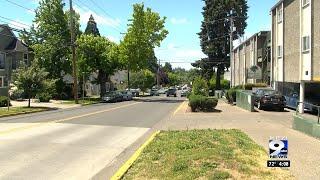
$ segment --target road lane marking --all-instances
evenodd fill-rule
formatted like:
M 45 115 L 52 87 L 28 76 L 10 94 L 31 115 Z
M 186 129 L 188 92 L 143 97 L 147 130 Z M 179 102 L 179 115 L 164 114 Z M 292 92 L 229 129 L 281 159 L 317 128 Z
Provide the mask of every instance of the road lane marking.
M 141 154 L 146 146 L 151 143 L 156 136 L 160 133 L 160 131 L 156 131 L 142 144 L 128 160 L 122 165 L 116 173 L 112 176 L 110 180 L 120 180 L 132 165 Z
M 62 122 L 69 121 L 74 119 L 81 118 L 93 115 L 102 113 L 111 111 L 122 108 L 138 104 L 142 103 L 140 102 L 135 102 L 137 103 L 133 103 L 116 107 L 94 112 L 81 115 L 69 117 L 70 118 L 65 118 L 56 120 L 46 121 L 47 122 L 32 123 L 31 125 L 14 128 L 2 131 L 0 131 L 0 135 L 3 135 L 15 132 L 17 131 L 30 129 L 35 127 L 39 127 L 40 126 L 49 124 Z
M 181 109 L 186 102 L 187 101 L 185 101 L 181 103 L 176 109 L 173 114 L 173 116 Z

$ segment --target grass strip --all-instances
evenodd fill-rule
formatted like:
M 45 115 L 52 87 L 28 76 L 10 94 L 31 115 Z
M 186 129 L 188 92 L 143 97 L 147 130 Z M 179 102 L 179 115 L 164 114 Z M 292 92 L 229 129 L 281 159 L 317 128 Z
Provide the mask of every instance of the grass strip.
M 293 179 L 288 170 L 284 169 L 272 169 L 266 167 L 268 155 L 265 149 L 258 145 L 245 134 L 239 130 L 231 129 L 233 130 L 201 130 L 179 131 L 163 131 L 144 149 L 142 153 L 123 177 L 123 179 Z

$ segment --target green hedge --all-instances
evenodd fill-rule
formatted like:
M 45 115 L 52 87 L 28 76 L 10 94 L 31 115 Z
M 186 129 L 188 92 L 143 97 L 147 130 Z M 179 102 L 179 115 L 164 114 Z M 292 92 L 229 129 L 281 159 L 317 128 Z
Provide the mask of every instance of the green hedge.
M 189 105 L 191 108 L 192 112 L 202 111 L 207 112 L 213 111 L 217 105 L 218 104 L 218 100 L 215 98 L 213 98 L 201 95 L 195 95 L 193 94 L 189 96 Z
M 237 102 L 236 101 L 236 92 L 238 89 L 247 90 L 252 90 L 253 88 L 266 87 L 267 87 L 267 84 L 263 83 L 255 83 L 257 84 L 248 83 L 250 84 L 240 85 L 233 87 L 227 91 L 226 96 L 227 99 L 229 103 Z
M 244 90 L 252 90 L 253 88 L 266 87 L 267 87 L 267 84 L 263 83 L 258 83 L 254 84 L 250 83 L 249 84 L 245 84 L 243 87 Z
M 39 93 L 37 96 L 37 98 L 38 98 L 40 102 L 50 102 L 51 97 L 52 98 L 51 94 L 50 94 L 46 92 L 41 92 L 43 93 Z

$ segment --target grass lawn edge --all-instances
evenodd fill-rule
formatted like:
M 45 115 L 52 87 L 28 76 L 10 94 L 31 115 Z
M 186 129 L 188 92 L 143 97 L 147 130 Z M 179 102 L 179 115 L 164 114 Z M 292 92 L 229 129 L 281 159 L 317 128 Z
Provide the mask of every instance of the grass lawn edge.
M 121 179 L 132 165 L 140 155 L 145 147 L 152 142 L 155 137 L 160 133 L 159 129 L 158 131 L 156 131 L 142 144 L 128 160 L 123 164 L 111 178 L 110 180 L 117 180 Z
M 42 112 L 55 110 L 58 108 L 54 108 L 38 107 L 32 107 L 30 108 L 34 108 L 37 110 L 30 110 L 19 112 L 14 112 L 6 114 L 0 115 L 0 118 L 15 116 L 27 114 Z M 41 109 L 37 109 L 38 108 L 43 108 Z

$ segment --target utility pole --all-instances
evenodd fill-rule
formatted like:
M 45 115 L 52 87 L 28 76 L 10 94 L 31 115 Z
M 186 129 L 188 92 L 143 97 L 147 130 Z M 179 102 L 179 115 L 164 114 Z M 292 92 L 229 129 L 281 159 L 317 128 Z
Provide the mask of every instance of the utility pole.
M 78 88 L 77 75 L 76 58 L 75 35 L 74 15 L 74 11 L 72 5 L 72 0 L 69 0 L 70 10 L 70 29 L 71 39 L 72 57 L 73 75 L 73 80 L 74 86 L 73 90 L 75 103 L 78 104 Z
M 158 59 L 158 63 L 157 76 L 157 87 L 159 90 L 160 86 L 160 59 Z
M 130 67 L 128 62 L 127 69 L 127 76 L 128 82 L 127 80 L 128 91 L 130 91 L 130 72 L 129 74 L 130 70 Z
M 234 81 L 233 77 L 234 73 L 233 74 L 234 67 L 233 52 L 233 36 L 234 22 L 234 18 L 231 12 L 231 15 L 229 19 L 230 19 L 230 54 L 229 52 L 230 60 L 230 64 L 231 68 L 230 75 L 231 76 L 230 81 L 231 79 L 230 85 L 230 89 L 233 85 L 233 81 Z

